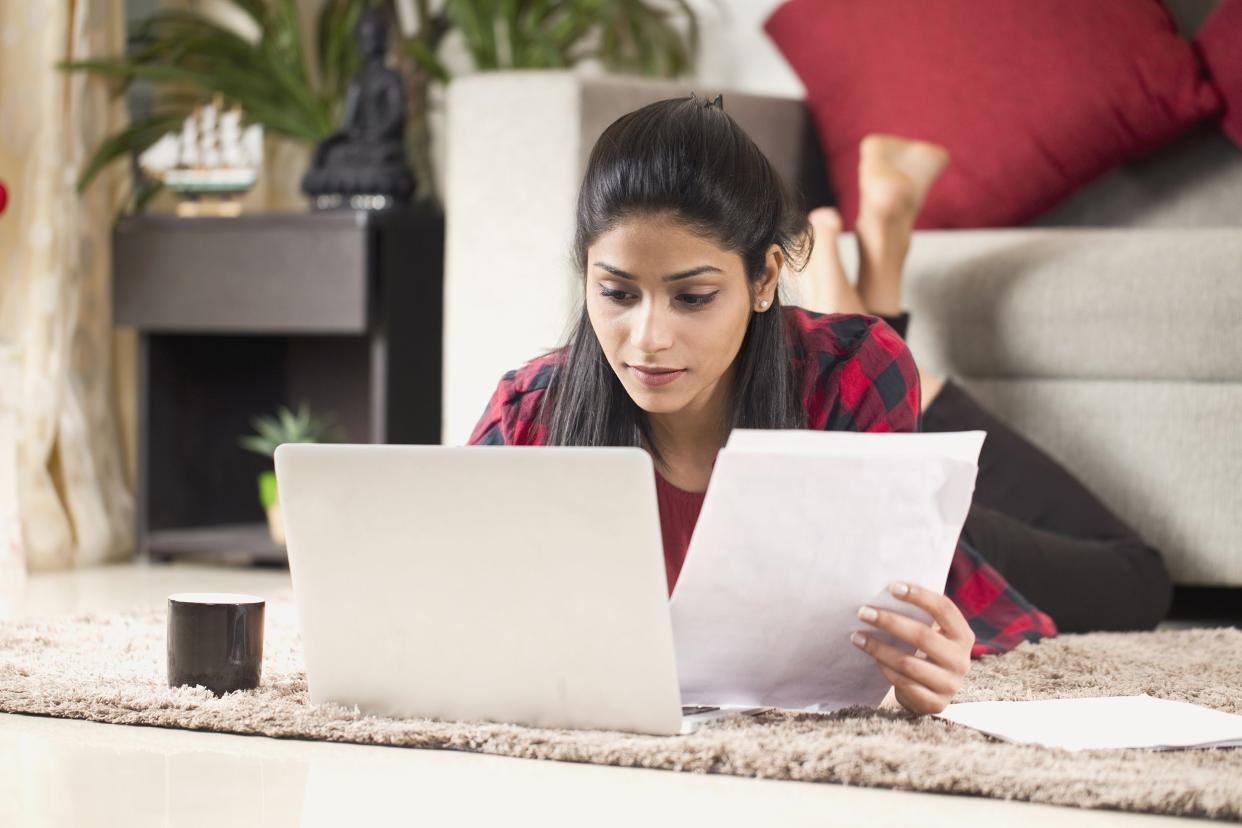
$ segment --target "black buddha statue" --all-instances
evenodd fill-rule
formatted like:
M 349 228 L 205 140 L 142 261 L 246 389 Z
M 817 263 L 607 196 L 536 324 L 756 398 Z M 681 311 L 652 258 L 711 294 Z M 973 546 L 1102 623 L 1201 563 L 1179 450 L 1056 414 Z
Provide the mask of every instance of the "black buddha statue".
M 410 201 L 416 182 L 407 162 L 404 148 L 405 116 L 402 82 L 398 74 L 384 65 L 387 40 L 385 19 L 379 9 L 372 7 L 363 12 L 356 30 L 357 43 L 364 62 L 347 89 L 342 127 L 319 144 L 314 151 L 310 168 L 302 179 L 301 188 L 310 198 L 315 209 L 349 208 L 354 209 L 382 209 Z

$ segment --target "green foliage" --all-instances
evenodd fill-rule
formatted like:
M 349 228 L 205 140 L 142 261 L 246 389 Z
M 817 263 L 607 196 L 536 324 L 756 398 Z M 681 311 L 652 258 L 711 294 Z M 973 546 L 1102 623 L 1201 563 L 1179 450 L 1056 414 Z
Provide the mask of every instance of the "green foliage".
M 303 43 L 295 0 L 228 0 L 252 21 L 261 34 L 255 43 L 202 15 L 178 9 L 159 10 L 148 17 L 131 33 L 129 56 L 58 64 L 62 70 L 84 71 L 118 80 L 118 95 L 135 80 L 148 81 L 172 93 L 161 96 L 156 113 L 107 138 L 98 148 L 77 181 L 81 193 L 106 165 L 128 154 L 136 157 L 217 93 L 242 106 L 246 123 L 258 123 L 271 132 L 311 146 L 333 132 L 345 86 L 358 65 L 351 26 L 368 0 L 326 0 L 320 10 L 315 58 L 319 82 L 314 84 Z
M 307 403 L 302 403 L 296 414 L 282 405 L 275 416 L 263 416 L 252 419 L 251 424 L 255 433 L 239 437 L 240 447 L 271 458 L 276 448 L 283 443 L 312 443 L 340 441 L 344 436 L 330 415 L 319 417 L 312 416 Z
M 246 124 L 259 123 L 269 132 L 312 147 L 335 130 L 348 84 L 360 64 L 354 40 L 355 23 L 368 4 L 382 5 L 394 20 L 393 0 L 322 0 L 315 23 L 313 48 L 307 51 L 296 0 L 226 0 L 250 19 L 260 34 L 254 43 L 211 19 L 189 10 L 159 10 L 141 22 L 131 35 L 128 56 L 57 64 L 62 70 L 83 71 L 118 80 L 118 95 L 135 80 L 152 82 L 160 92 L 156 112 L 102 141 L 77 182 L 83 192 L 102 168 L 127 155 L 135 158 L 217 93 L 242 107 Z M 391 27 L 398 57 L 422 75 L 415 83 L 448 82 L 452 76 L 438 54 L 447 33 L 460 31 L 476 69 L 567 68 L 593 58 L 607 70 L 655 76 L 680 76 L 691 69 L 700 45 L 696 15 L 686 0 L 446 0 L 434 14 L 427 0 L 415 0 L 419 29 L 404 39 Z M 410 130 L 415 143 L 428 144 L 423 106 L 426 88 L 411 91 Z M 159 188 L 147 186 L 136 191 L 136 205 L 141 205 Z M 416 155 L 429 153 L 428 147 L 416 148 Z M 686 35 L 677 24 L 684 19 Z
M 609 70 L 655 76 L 679 76 L 692 69 L 699 50 L 699 31 L 696 15 L 686 0 L 671 0 L 663 5 L 642 0 L 449 0 L 446 8 L 455 27 L 462 33 L 477 69 L 528 68 L 566 68 L 592 58 Z M 687 32 L 684 37 L 675 24 L 678 18 L 685 19 Z

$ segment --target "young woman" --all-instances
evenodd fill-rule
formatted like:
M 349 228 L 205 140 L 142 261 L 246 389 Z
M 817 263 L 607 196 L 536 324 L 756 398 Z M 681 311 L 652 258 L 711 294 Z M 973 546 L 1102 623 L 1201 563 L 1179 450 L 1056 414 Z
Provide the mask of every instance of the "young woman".
M 784 266 L 803 272 L 813 251 L 814 232 L 771 164 L 720 105 L 694 96 L 656 102 L 617 119 L 592 149 L 580 191 L 573 259 L 584 288 L 581 310 L 565 346 L 504 374 L 469 444 L 642 446 L 653 458 L 669 590 L 675 585 L 718 452 L 732 428 L 803 428 L 867 431 L 914 431 L 920 427 L 920 376 L 910 353 L 893 328 L 875 316 L 857 312 L 824 314 L 781 304 L 777 282 Z M 858 619 L 918 648 L 909 656 L 860 630 L 850 631 L 851 641 L 871 655 L 894 686 L 890 699 L 917 714 L 942 711 L 960 687 L 972 656 L 1006 651 L 1021 642 L 1056 634 L 1057 627 L 963 539 L 955 552 L 944 594 L 915 584 L 893 584 L 893 595 L 924 609 L 935 620 L 928 626 L 894 613 L 861 606 Z M 906 174 L 884 159 L 867 170 L 861 184 L 867 225 L 888 229 L 894 204 L 908 204 Z M 821 250 L 818 268 L 802 274 L 814 302 L 835 288 Z M 895 240 L 872 235 L 872 241 L 891 246 Z

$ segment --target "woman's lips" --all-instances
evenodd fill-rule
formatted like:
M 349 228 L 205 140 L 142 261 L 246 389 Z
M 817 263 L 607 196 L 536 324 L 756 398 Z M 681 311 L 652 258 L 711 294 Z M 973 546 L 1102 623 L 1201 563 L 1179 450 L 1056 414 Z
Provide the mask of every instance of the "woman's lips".
M 633 376 L 646 385 L 651 386 L 661 386 L 666 385 L 674 381 L 684 373 L 684 369 L 674 370 L 650 371 L 630 365 L 626 366 Z

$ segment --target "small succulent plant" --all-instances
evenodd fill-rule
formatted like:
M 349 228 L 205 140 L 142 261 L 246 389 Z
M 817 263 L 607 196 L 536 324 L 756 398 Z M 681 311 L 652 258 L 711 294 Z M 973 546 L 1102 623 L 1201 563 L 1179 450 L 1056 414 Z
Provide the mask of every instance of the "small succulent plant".
M 246 449 L 268 457 L 272 456 L 281 443 L 307 443 L 339 441 L 345 437 L 330 415 L 313 416 L 307 404 L 302 402 L 296 414 L 282 405 L 275 416 L 262 416 L 252 419 L 251 423 L 255 433 L 243 436 L 239 440 L 239 445 Z

